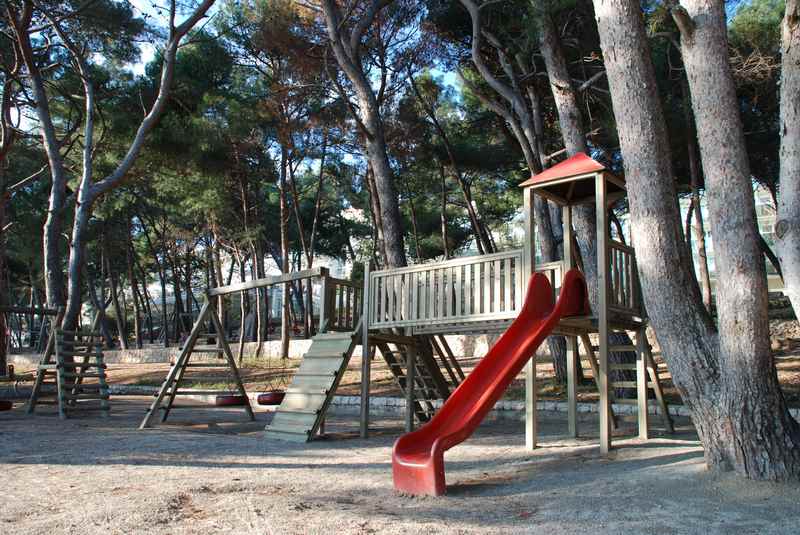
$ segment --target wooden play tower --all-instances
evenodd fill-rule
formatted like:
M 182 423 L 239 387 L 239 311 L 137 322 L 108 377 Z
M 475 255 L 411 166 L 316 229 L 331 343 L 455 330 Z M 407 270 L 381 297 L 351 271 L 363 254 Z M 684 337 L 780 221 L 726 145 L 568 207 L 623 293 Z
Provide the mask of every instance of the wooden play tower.
M 647 320 L 641 297 L 634 249 L 611 236 L 607 210 L 626 195 L 625 183 L 596 161 L 580 153 L 523 183 L 525 228 L 523 248 L 486 255 L 463 257 L 442 262 L 375 271 L 365 268 L 363 292 L 350 288 L 355 299 L 337 303 L 323 283 L 320 327 L 267 431 L 268 439 L 306 442 L 321 432 L 327 411 L 353 353 L 361 346 L 360 435 L 367 438 L 370 424 L 370 383 L 372 363 L 378 355 L 384 360 L 406 398 L 406 429 L 411 432 L 417 422 L 427 422 L 465 377 L 443 335 L 451 334 L 502 334 L 522 310 L 530 276 L 535 272 L 546 275 L 557 297 L 564 274 L 577 265 L 572 220 L 573 207 L 593 204 L 597 216 L 597 292 L 590 315 L 562 319 L 552 333 L 566 337 L 568 348 L 568 433 L 577 436 L 577 372 L 581 346 L 599 392 L 600 449 L 607 453 L 615 426 L 612 402 L 633 402 L 638 408 L 638 437 L 648 438 L 648 392 L 651 388 L 668 432 L 672 427 L 646 334 Z M 537 195 L 562 207 L 564 236 L 563 261 L 536 264 L 534 201 Z M 526 444 L 530 449 L 537 445 L 537 388 L 534 357 L 526 367 Z M 613 364 L 608 361 L 611 352 L 635 352 L 636 363 Z M 611 346 L 609 334 L 626 332 L 635 342 Z M 635 389 L 636 400 L 613 399 L 615 390 Z M 609 380 L 615 372 L 628 372 L 635 380 Z M 217 293 L 239 291 L 241 287 L 213 290 Z M 252 281 L 247 286 L 262 285 L 266 282 Z M 342 316 L 348 321 L 328 321 L 334 318 Z
M 593 205 L 596 213 L 597 237 L 597 298 L 590 315 L 563 319 L 553 333 L 566 336 L 568 345 L 568 423 L 570 436 L 577 436 L 577 368 L 580 342 L 599 391 L 600 447 L 602 452 L 608 452 L 615 423 L 612 405 L 614 389 L 635 388 L 639 438 L 648 438 L 648 389 L 652 389 L 668 431 L 672 427 L 645 331 L 647 320 L 641 297 L 634 248 L 612 238 L 609 228 L 608 209 L 627 194 L 624 181 L 612 175 L 604 166 L 581 153 L 523 182 L 525 225 L 524 248 L 494 254 L 465 257 L 438 263 L 368 272 L 365 277 L 361 338 L 362 346 L 361 435 L 366 437 L 369 429 L 369 388 L 370 366 L 376 345 L 392 343 L 406 348 L 401 364 L 405 370 L 404 392 L 407 399 L 406 428 L 413 429 L 415 414 L 415 373 L 431 373 L 430 358 L 420 368 L 416 359 L 424 351 L 429 353 L 429 339 L 446 334 L 502 333 L 521 310 L 529 277 L 534 272 L 546 274 L 557 295 L 564 273 L 576 265 L 573 245 L 572 212 L 575 205 Z M 534 201 L 536 195 L 562 206 L 564 236 L 563 261 L 536 264 Z M 537 389 L 534 357 L 526 367 L 526 444 L 530 449 L 537 445 Z M 609 352 L 636 352 L 636 364 L 609 364 Z M 616 346 L 608 344 L 611 332 L 625 332 L 632 336 L 636 343 Z M 636 381 L 609 381 L 610 371 L 636 371 Z

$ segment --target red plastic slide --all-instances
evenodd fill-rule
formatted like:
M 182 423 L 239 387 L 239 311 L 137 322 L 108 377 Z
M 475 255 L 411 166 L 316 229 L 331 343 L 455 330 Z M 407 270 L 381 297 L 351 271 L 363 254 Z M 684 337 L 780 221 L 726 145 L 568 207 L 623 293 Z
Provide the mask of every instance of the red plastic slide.
M 450 396 L 443 406 L 427 424 L 415 431 L 401 436 L 394 445 L 392 458 L 394 486 L 397 491 L 419 495 L 442 495 L 446 491 L 443 452 L 467 439 L 477 427 L 562 317 L 588 314 L 588 303 L 585 281 L 580 272 L 574 268 L 566 273 L 558 301 L 553 305 L 553 290 L 546 276 L 537 273 L 531 276 L 524 306 L 519 315 L 476 367 Z

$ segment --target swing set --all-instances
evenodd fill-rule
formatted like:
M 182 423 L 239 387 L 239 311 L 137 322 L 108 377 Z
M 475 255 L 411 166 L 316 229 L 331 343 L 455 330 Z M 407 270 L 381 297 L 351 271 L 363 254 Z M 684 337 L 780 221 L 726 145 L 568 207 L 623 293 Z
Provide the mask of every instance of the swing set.
M 355 327 L 353 323 L 360 306 L 360 290 L 352 282 L 332 277 L 327 268 L 319 267 L 293 273 L 271 276 L 207 290 L 205 302 L 186 340 L 140 425 L 140 429 L 151 427 L 155 418 L 164 423 L 173 409 L 188 408 L 198 409 L 198 405 L 183 405 L 174 403 L 179 396 L 214 395 L 214 404 L 207 406 L 221 408 L 242 407 L 250 420 L 255 420 L 250 400 L 241 378 L 237 362 L 221 318 L 224 308 L 225 297 L 253 290 L 260 291 L 271 286 L 304 281 L 310 286 L 319 281 L 319 315 L 318 332 L 335 331 L 352 331 Z M 266 391 L 257 396 L 256 403 L 262 406 L 279 406 L 290 391 L 287 387 L 290 367 L 284 358 L 278 365 L 272 365 L 272 358 L 267 358 L 267 374 L 263 382 Z M 192 383 L 218 383 L 222 371 L 228 383 L 228 390 L 191 388 Z M 313 292 L 308 291 L 305 304 L 308 314 L 313 316 Z M 195 375 L 197 371 L 213 375 Z M 240 345 L 239 358 L 244 353 Z

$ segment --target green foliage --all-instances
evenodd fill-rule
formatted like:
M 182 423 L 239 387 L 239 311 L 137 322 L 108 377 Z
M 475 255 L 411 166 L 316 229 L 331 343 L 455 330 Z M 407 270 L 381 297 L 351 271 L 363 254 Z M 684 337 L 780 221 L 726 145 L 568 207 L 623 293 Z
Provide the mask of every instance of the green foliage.
M 729 25 L 729 37 L 731 45 L 736 48 L 750 51 L 757 50 L 763 53 L 777 53 L 780 48 L 780 30 L 785 8 L 785 0 L 752 0 L 741 5 L 736 11 Z

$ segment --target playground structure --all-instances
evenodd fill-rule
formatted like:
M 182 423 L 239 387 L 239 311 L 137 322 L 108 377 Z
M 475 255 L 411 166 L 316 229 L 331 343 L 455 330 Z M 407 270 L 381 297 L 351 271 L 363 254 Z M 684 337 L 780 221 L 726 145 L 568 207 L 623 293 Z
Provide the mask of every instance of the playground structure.
M 220 318 L 225 297 L 245 292 L 304 280 L 309 288 L 312 282 L 318 282 L 320 299 L 318 332 L 323 333 L 314 338 L 331 336 L 330 332 L 351 332 L 357 328 L 361 298 L 360 289 L 349 281 L 332 277 L 327 268 L 319 267 L 293 273 L 271 276 L 208 290 L 205 302 L 180 352 L 140 425 L 140 429 L 150 427 L 158 413 L 160 422 L 166 421 L 171 410 L 194 406 L 175 404 L 177 398 L 182 396 L 215 395 L 218 403 L 210 407 L 241 406 L 252 421 L 254 416 L 249 399 L 242 383 L 237 364 L 225 329 Z M 186 383 L 209 381 L 216 382 L 219 378 L 191 374 L 197 370 L 204 372 L 221 370 L 227 373 L 232 388 L 228 390 L 185 388 Z M 282 397 L 269 392 L 276 399 L 291 397 L 292 391 L 290 387 Z M 313 303 L 309 292 L 306 305 L 310 314 Z M 295 380 L 300 380 L 301 375 L 295 374 Z
M 647 319 L 641 298 L 634 248 L 611 237 L 607 210 L 625 195 L 625 183 L 586 155 L 577 155 L 524 182 L 524 248 L 402 268 L 371 271 L 366 265 L 363 290 L 350 281 L 334 278 L 323 268 L 265 278 L 208 290 L 206 302 L 179 356 L 140 427 L 148 427 L 159 410 L 164 422 L 177 396 L 199 392 L 180 388 L 187 369 L 195 367 L 227 367 L 237 387 L 233 392 L 252 419 L 252 411 L 218 317 L 218 298 L 255 288 L 312 278 L 320 280 L 319 328 L 281 400 L 265 436 L 270 439 L 306 442 L 324 430 L 325 414 L 355 350 L 361 345 L 360 436 L 368 437 L 371 363 L 378 354 L 386 361 L 406 399 L 405 429 L 412 433 L 417 423 L 431 422 L 426 428 L 427 441 L 399 440 L 394 450 L 396 487 L 414 493 L 441 494 L 444 490 L 443 451 L 468 437 L 521 369 L 526 367 L 526 446 L 531 449 L 537 446 L 537 393 L 534 352 L 547 335 L 561 335 L 567 338 L 568 435 L 577 437 L 577 371 L 581 345 L 599 393 L 599 445 L 601 453 L 608 454 L 616 424 L 612 406 L 615 389 L 635 389 L 636 400 L 615 400 L 636 403 L 639 439 L 649 438 L 648 391 L 652 390 L 667 432 L 673 429 L 646 334 Z M 572 218 L 573 207 L 586 204 L 595 205 L 597 232 L 597 295 L 591 311 L 586 299 L 574 297 L 586 288 L 577 265 Z M 534 202 L 536 194 L 561 206 L 564 234 L 563 261 L 536 264 Z M 474 380 L 467 379 L 445 341 L 444 334 L 504 333 L 514 324 L 515 335 L 505 335 L 476 368 Z M 609 364 L 609 352 L 635 352 L 636 363 Z M 610 333 L 631 334 L 635 343 L 610 345 Z M 635 372 L 635 380 L 610 381 L 610 371 Z M 444 425 L 434 416 L 441 401 L 442 413 L 456 419 Z M 218 357 L 209 361 L 191 361 L 192 354 L 206 352 Z M 562 300 L 562 280 L 573 297 Z M 215 340 L 212 346 L 197 345 L 199 339 Z M 429 470 L 421 479 L 406 473 Z M 420 443 L 431 446 L 430 451 L 420 452 Z
M 578 338 L 582 342 L 599 391 L 600 453 L 609 453 L 614 424 L 611 388 L 636 388 L 638 438 L 648 439 L 648 389 L 653 389 L 667 431 L 673 430 L 646 334 L 647 319 L 641 298 L 634 249 L 611 238 L 607 213 L 612 204 L 625 196 L 625 183 L 607 171 L 604 166 L 581 153 L 524 182 L 525 248 L 487 257 L 463 259 L 449 263 L 371 274 L 367 316 L 369 321 L 367 330 L 401 326 L 414 332 L 470 330 L 496 321 L 497 329 L 505 331 L 509 320 L 529 321 L 527 338 L 519 334 L 519 322 L 513 325 L 473 372 L 494 375 L 465 381 L 441 410 L 451 418 L 449 422 L 434 420 L 418 433 L 401 437 L 394 446 L 393 461 L 395 488 L 408 493 L 437 495 L 445 492 L 443 451 L 468 438 L 522 365 L 526 362 L 526 446 L 532 449 L 537 443 L 537 391 L 534 350 L 549 333 L 567 337 L 568 401 L 568 435 L 577 437 L 577 384 Z M 577 276 L 573 246 L 572 210 L 576 205 L 595 204 L 597 236 L 597 304 L 591 312 L 575 297 Z M 534 202 L 536 194 L 562 207 L 564 252 L 562 261 L 536 265 Z M 635 351 L 637 363 L 608 365 L 610 351 Z M 635 345 L 613 346 L 608 342 L 610 332 L 633 332 Z M 636 370 L 636 381 L 609 382 L 610 370 Z M 597 354 L 590 340 L 590 334 L 598 335 Z M 561 294 L 554 309 L 552 289 Z M 532 275 L 528 289 L 522 282 Z M 581 308 L 590 313 L 575 314 Z

